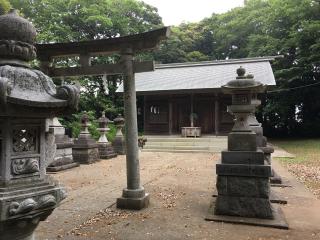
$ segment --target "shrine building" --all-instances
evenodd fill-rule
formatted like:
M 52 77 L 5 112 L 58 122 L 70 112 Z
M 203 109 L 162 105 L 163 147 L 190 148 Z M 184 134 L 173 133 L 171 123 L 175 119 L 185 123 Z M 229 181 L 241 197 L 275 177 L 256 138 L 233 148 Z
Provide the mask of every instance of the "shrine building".
M 231 102 L 231 97 L 222 93 L 221 87 L 231 80 L 235 79 L 237 69 L 241 66 L 246 69 L 246 74 L 253 74 L 255 79 L 265 85 L 272 87 L 276 84 L 274 75 L 270 63 L 277 57 L 258 57 L 254 58 L 235 59 L 219 61 L 212 61 L 185 63 L 163 64 L 156 64 L 153 72 L 143 72 L 135 74 L 138 103 L 138 121 L 145 135 L 172 135 L 181 134 L 181 129 L 192 126 L 191 121 L 193 121 L 193 126 L 201 128 L 201 134 L 216 135 L 224 135 L 231 131 L 233 124 L 233 118 L 227 111 L 227 107 Z M 123 86 L 121 85 L 116 92 L 123 93 Z

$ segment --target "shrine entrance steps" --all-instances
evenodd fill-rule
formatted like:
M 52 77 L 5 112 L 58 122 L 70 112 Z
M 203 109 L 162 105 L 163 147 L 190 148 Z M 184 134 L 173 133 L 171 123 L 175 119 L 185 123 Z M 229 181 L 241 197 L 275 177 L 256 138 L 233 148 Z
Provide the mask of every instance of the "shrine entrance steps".
M 187 137 L 182 137 L 177 135 L 173 136 L 172 135 L 168 136 L 144 136 L 147 140 L 142 150 L 144 152 L 179 152 L 183 153 L 192 152 L 207 152 L 218 153 L 227 148 L 227 136 L 215 136 L 209 135 L 203 136 L 199 138 Z

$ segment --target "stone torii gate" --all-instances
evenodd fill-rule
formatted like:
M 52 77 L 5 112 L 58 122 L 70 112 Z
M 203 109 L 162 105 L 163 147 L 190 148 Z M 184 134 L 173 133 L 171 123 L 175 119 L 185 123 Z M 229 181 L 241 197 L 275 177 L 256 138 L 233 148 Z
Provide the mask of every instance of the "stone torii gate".
M 138 52 L 155 49 L 159 45 L 160 41 L 166 39 L 170 33 L 170 29 L 167 27 L 139 34 L 115 38 L 88 41 L 50 44 L 39 44 L 36 46 L 37 50 L 37 56 L 41 63 L 41 70 L 51 77 L 85 76 L 104 75 L 115 75 L 122 74 L 124 77 L 124 105 L 125 109 L 126 153 L 127 175 L 127 188 L 123 189 L 122 197 L 117 199 L 117 207 L 128 209 L 141 209 L 148 206 L 149 200 L 149 194 L 146 193 L 140 182 L 140 172 L 138 150 L 138 139 L 137 116 L 136 101 L 135 78 L 134 74 L 139 72 L 154 71 L 154 65 L 153 61 L 138 62 L 134 61 L 134 55 Z M 57 68 L 51 65 L 53 59 L 59 57 L 70 57 L 73 56 L 79 56 L 80 67 Z M 97 56 L 114 54 L 118 52 L 121 56 L 120 62 L 115 64 L 111 64 L 91 65 L 91 58 Z

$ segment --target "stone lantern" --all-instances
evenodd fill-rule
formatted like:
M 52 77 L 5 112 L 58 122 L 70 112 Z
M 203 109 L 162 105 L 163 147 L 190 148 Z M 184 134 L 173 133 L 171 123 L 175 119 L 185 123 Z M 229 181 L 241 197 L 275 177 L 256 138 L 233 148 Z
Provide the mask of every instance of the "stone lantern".
M 281 217 L 281 209 L 272 205 L 270 201 L 270 187 L 269 178 L 271 175 L 271 166 L 265 162 L 264 154 L 262 150 L 258 148 L 256 134 L 250 125 L 255 110 L 258 103 L 255 99 L 256 94 L 263 92 L 265 87 L 259 82 L 255 80 L 253 75 L 245 75 L 245 69 L 241 67 L 237 70 L 238 77 L 222 87 L 222 91 L 226 94 L 232 95 L 232 103 L 227 110 L 235 116 L 235 121 L 234 126 L 231 132 L 228 136 L 228 149 L 221 152 L 221 161 L 216 165 L 217 183 L 216 185 L 218 194 L 216 199 L 214 208 L 209 210 L 212 215 L 207 218 L 209 220 L 268 226 L 283 228 L 287 228 L 287 224 Z
M 98 145 L 91 135 L 89 131 L 89 126 L 90 126 L 88 114 L 85 111 L 81 118 L 81 127 L 82 129 L 79 135 L 78 139 L 75 140 L 74 143 L 73 149 L 72 149 L 74 161 L 75 161 L 81 164 L 90 164 L 95 162 L 99 160 L 99 156 Z
M 125 124 L 125 119 L 119 114 L 113 121 L 115 125 L 117 130 L 115 138 L 113 142 L 113 145 L 115 152 L 121 155 L 125 154 L 126 151 L 125 146 L 125 140 L 123 135 L 122 130 Z
M 105 112 L 103 110 L 102 115 L 98 120 L 99 126 L 99 128 L 98 129 L 100 133 L 100 137 L 98 141 L 99 154 L 101 159 L 107 159 L 112 158 L 117 156 L 117 154 L 115 153 L 112 145 L 108 140 L 106 135 L 110 129 L 107 124 L 113 122 L 111 121 L 105 116 Z
M 39 222 L 45 220 L 66 196 L 65 191 L 46 174 L 46 146 L 45 141 L 46 119 L 69 112 L 76 108 L 79 98 L 78 89 L 72 86 L 64 86 L 57 89 L 50 78 L 40 71 L 34 69 L 27 63 L 36 58 L 36 50 L 34 46 L 36 31 L 30 22 L 18 16 L 12 9 L 7 15 L 0 16 L 0 128 L 0 239 L 33 239 L 33 233 Z

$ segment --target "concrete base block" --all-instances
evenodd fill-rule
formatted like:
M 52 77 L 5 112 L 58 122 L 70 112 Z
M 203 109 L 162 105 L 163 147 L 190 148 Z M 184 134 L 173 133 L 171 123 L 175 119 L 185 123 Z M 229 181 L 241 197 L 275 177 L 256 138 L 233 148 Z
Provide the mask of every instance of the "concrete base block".
M 150 199 L 150 195 L 148 193 L 144 193 L 146 194 L 142 197 L 138 198 L 131 198 L 121 197 L 117 199 L 117 208 L 123 209 L 140 210 L 144 208 L 148 207 Z
M 289 228 L 288 224 L 280 207 L 276 205 L 272 205 L 273 213 L 273 219 L 267 219 L 253 218 L 241 217 L 222 215 L 217 215 L 214 213 L 216 202 L 216 198 L 213 198 L 211 203 L 209 209 L 207 216 L 206 215 L 205 220 L 210 221 L 222 222 L 236 224 L 250 225 L 257 226 L 268 227 L 282 229 L 289 229 Z
M 54 166 L 50 167 L 50 166 L 46 168 L 47 172 L 57 172 L 69 169 L 80 166 L 80 164 L 78 163 L 74 163 L 76 162 L 68 164 L 67 164 L 59 166 Z

